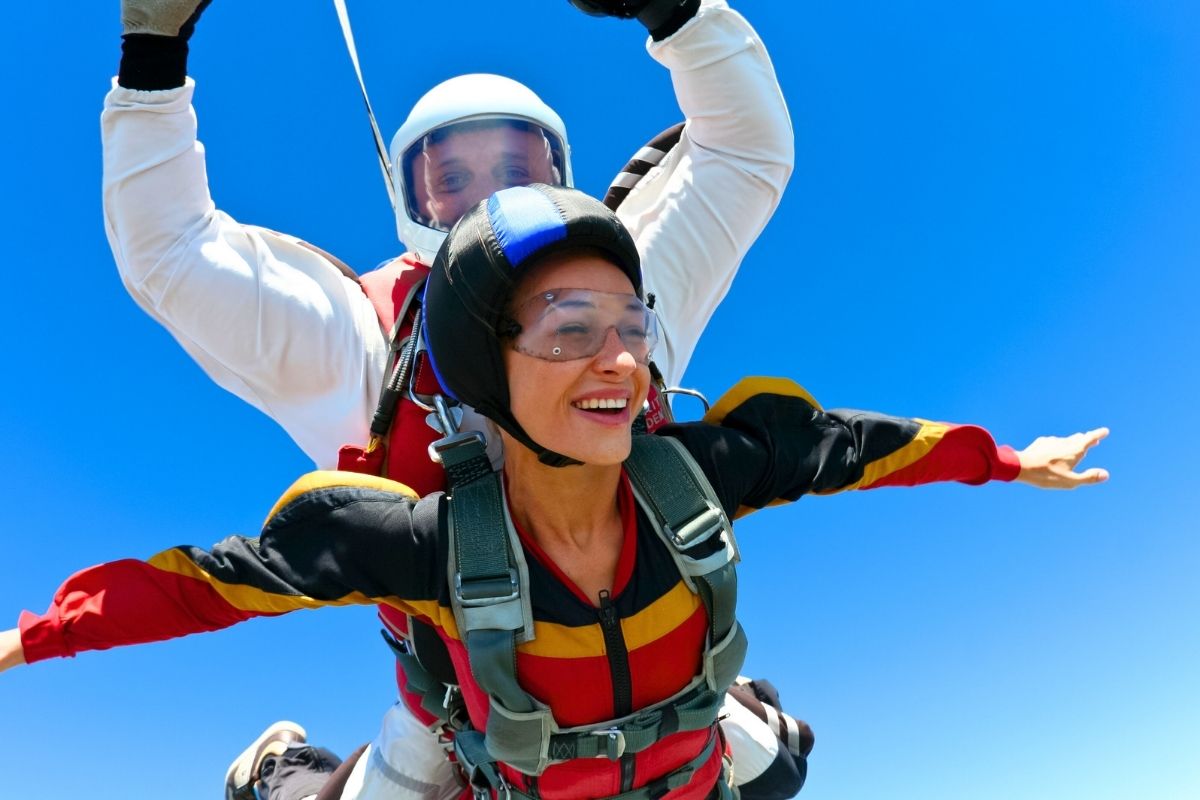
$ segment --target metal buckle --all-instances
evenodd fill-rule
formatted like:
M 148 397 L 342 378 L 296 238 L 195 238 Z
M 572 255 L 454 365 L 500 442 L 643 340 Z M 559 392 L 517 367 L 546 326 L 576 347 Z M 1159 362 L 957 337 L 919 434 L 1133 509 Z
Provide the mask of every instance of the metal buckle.
M 473 800 L 491 800 L 493 787 L 489 785 L 481 787 L 474 780 L 469 782 L 473 795 Z M 511 787 L 497 768 L 496 775 L 499 785 L 496 789 L 496 797 L 505 800 L 511 800 Z
M 455 572 L 454 589 L 457 601 L 464 607 L 479 607 L 495 605 L 515 600 L 519 597 L 519 587 L 517 570 L 510 568 L 505 575 L 477 578 L 464 579 L 461 572 Z
M 682 525 L 677 531 L 667 527 L 666 532 L 679 549 L 685 550 L 706 540 L 725 527 L 725 517 L 721 510 L 715 507 L 711 503 L 707 503 L 706 509 L 695 517 Z
M 625 753 L 626 747 L 626 742 L 623 732 L 619 729 L 615 727 L 607 729 L 594 731 L 589 732 L 595 736 L 606 737 L 606 753 L 604 754 L 609 760 L 616 761 Z
M 486 441 L 483 435 L 477 431 L 466 431 L 436 440 L 428 445 L 428 457 L 435 463 L 444 463 L 442 454 L 456 448 L 477 442 L 486 449 Z

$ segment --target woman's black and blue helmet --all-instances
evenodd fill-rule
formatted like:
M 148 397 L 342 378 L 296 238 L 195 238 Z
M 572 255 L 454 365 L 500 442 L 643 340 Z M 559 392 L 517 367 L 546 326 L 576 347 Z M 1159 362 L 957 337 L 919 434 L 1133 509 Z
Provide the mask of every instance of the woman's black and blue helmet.
M 550 254 L 575 249 L 598 251 L 627 275 L 639 297 L 643 294 L 639 254 L 631 235 L 614 213 L 596 199 L 576 190 L 539 184 L 502 190 L 469 210 L 451 230 L 435 257 L 424 298 L 424 335 L 432 366 L 444 389 L 456 399 L 475 408 L 537 454 L 541 462 L 558 467 L 577 462 L 535 443 L 511 414 L 509 389 L 502 353 L 508 306 L 515 286 L 527 269 Z

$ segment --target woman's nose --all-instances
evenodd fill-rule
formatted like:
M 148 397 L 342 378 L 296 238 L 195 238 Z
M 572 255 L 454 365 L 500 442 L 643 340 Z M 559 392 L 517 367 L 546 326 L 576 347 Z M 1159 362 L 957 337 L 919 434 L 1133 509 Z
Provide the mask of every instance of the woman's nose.
M 615 371 L 624 374 L 631 372 L 637 368 L 637 362 L 633 355 L 626 346 L 619 335 L 616 328 L 612 327 L 606 332 L 603 347 L 597 354 L 593 362 L 601 371 Z

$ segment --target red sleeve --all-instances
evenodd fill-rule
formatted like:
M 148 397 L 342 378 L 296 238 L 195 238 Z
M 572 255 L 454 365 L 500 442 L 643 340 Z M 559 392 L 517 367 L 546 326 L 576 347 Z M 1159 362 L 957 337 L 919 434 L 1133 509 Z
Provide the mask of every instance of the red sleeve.
M 260 538 L 228 537 L 207 550 L 189 546 L 170 548 L 144 561 L 125 559 L 89 568 L 73 574 L 58 590 L 46 614 L 23 613 L 18 623 L 27 662 L 120 646 L 157 641 L 229 627 L 246 619 L 329 605 L 374 604 L 385 598 L 400 604 L 404 598 L 428 605 L 436 602 L 446 571 L 436 569 L 438 555 L 437 514 L 427 513 L 420 531 L 413 526 L 413 493 L 404 486 L 378 477 L 321 471 L 299 479 L 272 510 Z M 441 498 L 433 498 L 430 508 L 436 509 Z
M 1017 453 L 1012 447 L 996 445 L 990 433 L 981 427 L 969 425 L 947 425 L 939 433 L 934 425 L 923 429 L 926 436 L 937 437 L 936 442 L 915 461 L 880 475 L 858 487 L 864 489 L 892 486 L 911 486 L 940 481 L 955 481 L 975 485 L 994 480 L 1011 481 L 1017 477 L 1021 468 Z
M 117 646 L 165 640 L 189 634 L 220 629 L 263 613 L 234 607 L 206 581 L 158 568 L 148 563 L 134 560 L 121 560 L 83 570 L 71 576 L 59 589 L 50 608 L 42 616 L 26 611 L 20 615 L 19 626 L 26 663 L 50 658 L 72 656 L 81 651 L 106 649 Z

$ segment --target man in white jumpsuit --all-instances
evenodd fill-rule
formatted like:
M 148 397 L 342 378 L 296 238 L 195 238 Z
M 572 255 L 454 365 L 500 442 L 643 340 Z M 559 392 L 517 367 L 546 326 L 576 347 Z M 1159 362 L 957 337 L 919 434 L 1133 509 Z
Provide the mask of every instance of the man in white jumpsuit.
M 196 117 L 191 105 L 195 84 L 186 74 L 187 39 L 205 3 L 198 0 L 123 0 L 124 50 L 120 74 L 106 98 L 102 117 L 105 227 L 122 279 L 135 302 L 166 328 L 214 381 L 276 420 L 320 469 L 334 467 L 342 444 L 365 443 L 390 356 L 388 337 L 363 289 L 330 258 L 293 237 L 240 223 L 215 207 L 207 185 L 204 150 L 196 138 Z M 776 208 L 793 167 L 793 138 L 787 111 L 769 59 L 757 34 L 724 0 L 655 0 L 633 3 L 578 1 L 592 12 L 638 17 L 652 33 L 647 52 L 670 71 L 678 102 L 687 122 L 679 143 L 633 187 L 617 212 L 636 240 L 645 268 L 646 289 L 655 295 L 663 338 L 655 358 L 669 386 L 679 382 L 705 325 L 728 290 L 743 257 Z M 370 763 L 398 773 L 412 798 L 430 795 L 411 787 L 445 787 L 450 773 L 435 739 L 401 710 L 389 714 Z M 433 187 L 404 167 L 410 131 L 392 143 L 398 227 L 417 260 L 429 262 L 449 223 L 416 214 L 407 199 Z M 732 701 L 725 730 L 734 750 L 735 778 L 749 797 L 755 780 L 766 777 L 780 749 L 776 734 Z M 559 148 L 559 180 L 570 183 L 569 151 L 558 115 L 522 110 L 512 114 L 536 123 Z M 508 112 L 486 106 L 493 97 L 469 93 L 457 120 Z M 536 109 L 545 106 L 530 93 L 518 101 Z M 439 95 L 434 105 L 453 106 L 458 100 Z M 489 195 L 497 187 L 479 190 L 473 201 Z

